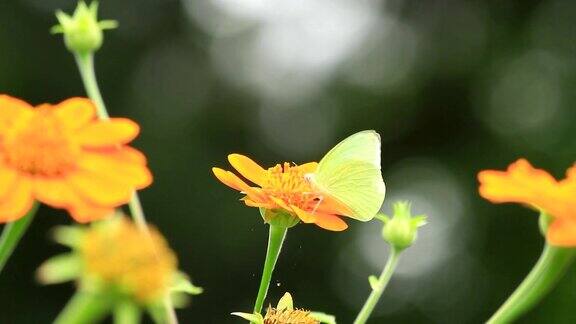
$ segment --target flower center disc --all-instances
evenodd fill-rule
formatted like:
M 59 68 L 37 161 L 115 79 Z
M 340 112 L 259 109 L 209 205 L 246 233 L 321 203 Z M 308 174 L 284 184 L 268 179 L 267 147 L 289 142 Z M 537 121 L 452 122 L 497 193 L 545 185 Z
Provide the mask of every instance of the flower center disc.
M 3 145 L 5 155 L 4 157 L 7 164 L 23 172 L 31 175 L 50 176 L 58 176 L 63 174 L 75 166 L 76 159 L 79 154 L 80 146 L 72 140 L 70 132 L 57 117 L 47 111 L 36 111 L 33 116 L 22 121 L 9 130 L 4 138 Z
M 266 193 L 279 198 L 290 204 L 302 206 L 318 197 L 318 195 L 313 190 L 310 184 L 305 178 L 305 176 L 302 170 L 296 166 L 292 166 L 286 162 L 282 165 L 278 164 L 275 166 L 268 169 L 266 180 L 264 184 L 263 189 Z

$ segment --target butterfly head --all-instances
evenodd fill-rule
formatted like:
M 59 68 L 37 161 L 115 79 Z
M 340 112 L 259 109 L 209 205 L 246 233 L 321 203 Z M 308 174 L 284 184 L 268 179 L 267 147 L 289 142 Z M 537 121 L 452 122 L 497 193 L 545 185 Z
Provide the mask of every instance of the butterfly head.
M 304 179 L 310 184 L 314 184 L 314 182 L 315 174 L 313 173 L 308 173 L 304 174 Z

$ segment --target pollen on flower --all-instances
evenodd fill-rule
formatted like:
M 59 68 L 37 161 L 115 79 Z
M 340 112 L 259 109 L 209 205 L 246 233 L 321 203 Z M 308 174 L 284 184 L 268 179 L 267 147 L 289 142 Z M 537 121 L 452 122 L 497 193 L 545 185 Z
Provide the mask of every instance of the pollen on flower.
M 269 307 L 264 318 L 264 324 L 319 324 L 320 322 L 311 316 L 309 311 L 301 309 L 278 309 L 271 307 Z
M 150 234 L 139 230 L 131 221 L 120 219 L 89 230 L 83 240 L 80 249 L 85 269 L 85 276 L 96 280 L 108 286 L 116 287 L 122 292 L 132 296 L 141 303 L 148 303 L 156 301 L 161 298 L 167 293 L 177 268 L 177 261 L 175 255 L 168 246 L 164 238 L 155 230 L 151 229 Z
M 79 145 L 73 140 L 74 136 L 70 136 L 70 132 L 56 116 L 50 113 L 49 108 L 38 107 L 36 113 L 29 118 L 21 120 L 18 124 L 7 130 L 4 136 L 2 145 L 6 164 L 26 174 L 44 176 L 58 176 L 74 168 L 75 162 L 81 151 Z
M 287 161 L 286 163 L 276 165 L 266 170 L 266 175 L 265 180 L 262 186 L 263 191 L 267 194 L 281 199 L 289 205 L 294 205 L 303 208 L 310 204 L 314 203 L 320 197 L 319 193 L 314 191 L 310 183 L 306 178 L 302 169 L 295 165 L 291 166 Z

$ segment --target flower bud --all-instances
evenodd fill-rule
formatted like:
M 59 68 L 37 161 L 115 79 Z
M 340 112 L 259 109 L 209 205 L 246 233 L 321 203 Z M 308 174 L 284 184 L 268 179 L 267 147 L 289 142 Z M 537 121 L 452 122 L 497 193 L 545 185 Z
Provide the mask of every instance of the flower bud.
M 101 46 L 103 42 L 103 30 L 116 28 L 118 24 L 114 21 L 108 20 L 98 22 L 97 18 L 98 4 L 95 0 L 88 6 L 85 2 L 80 1 L 73 15 L 71 16 L 59 10 L 55 13 L 60 25 L 54 26 L 51 30 L 52 33 L 60 33 L 64 34 L 64 41 L 66 46 L 71 52 L 84 54 L 97 51 Z
M 393 204 L 393 216 L 389 217 L 385 215 L 376 216 L 384 222 L 384 226 L 382 230 L 382 236 L 389 244 L 399 251 L 402 251 L 413 244 L 417 237 L 417 231 L 418 227 L 423 226 L 426 222 L 426 216 L 422 215 L 416 216 L 411 216 L 411 206 L 409 202 L 401 201 Z

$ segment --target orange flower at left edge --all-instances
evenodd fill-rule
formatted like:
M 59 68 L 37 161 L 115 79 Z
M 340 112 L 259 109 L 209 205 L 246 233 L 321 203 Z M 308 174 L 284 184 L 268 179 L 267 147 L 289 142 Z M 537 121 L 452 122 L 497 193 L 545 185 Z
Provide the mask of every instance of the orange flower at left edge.
M 131 120 L 122 118 L 113 118 L 106 120 L 97 120 L 94 105 L 90 100 L 82 98 L 71 98 L 56 105 L 44 104 L 34 107 L 23 101 L 6 95 L 0 95 L 0 222 L 8 222 L 16 220 L 24 216 L 36 200 L 56 208 L 66 209 L 77 222 L 87 222 L 111 216 L 115 208 L 128 202 L 135 190 L 144 188 L 151 184 L 152 176 L 147 166 L 146 158 L 142 153 L 127 145 L 139 134 L 139 126 Z
M 537 169 L 524 159 L 520 159 L 510 165 L 506 171 L 488 170 L 481 171 L 478 175 L 480 184 L 479 191 L 481 196 L 495 203 L 502 203 L 511 202 L 524 204 L 549 215 L 552 219 L 547 231 L 546 236 L 548 243 L 555 246 L 568 247 L 576 247 L 576 165 L 568 169 L 566 178 L 562 180 L 557 180 L 545 170 Z
M 257 185 L 257 187 L 251 186 L 231 172 L 218 168 L 211 169 L 215 176 L 224 184 L 245 194 L 243 201 L 247 206 L 263 208 L 269 210 L 284 210 L 305 223 L 313 223 L 322 228 L 333 231 L 343 231 L 349 226 L 339 217 L 350 214 L 350 210 L 345 206 L 315 190 L 306 178 L 306 174 L 313 173 L 316 169 L 319 163 L 311 162 L 300 165 L 296 165 L 288 163 L 278 164 L 272 167 L 265 169 L 246 156 L 238 154 L 231 154 L 227 157 L 230 163 L 243 177 Z

